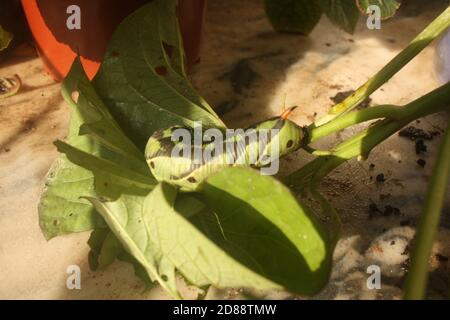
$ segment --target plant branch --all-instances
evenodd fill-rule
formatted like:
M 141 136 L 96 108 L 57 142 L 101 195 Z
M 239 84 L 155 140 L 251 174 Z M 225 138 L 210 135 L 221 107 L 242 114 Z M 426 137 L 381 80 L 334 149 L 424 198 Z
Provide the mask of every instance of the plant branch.
M 339 131 L 356 124 L 367 121 L 382 118 L 386 118 L 399 119 L 403 114 L 402 107 L 395 106 L 389 105 L 384 105 L 380 106 L 376 106 L 346 114 L 327 123 L 318 127 L 312 126 L 307 128 L 308 132 L 308 143 L 313 142 L 323 137 L 328 135 Z
M 423 299 L 425 295 L 426 286 L 428 278 L 429 260 L 436 235 L 446 193 L 450 180 L 450 122 L 440 147 L 436 162 L 426 195 L 424 208 L 418 224 L 417 232 L 411 260 L 411 265 L 406 279 L 404 299 Z
M 360 87 L 350 96 L 340 103 L 332 107 L 327 115 L 317 120 L 314 125 L 318 126 L 328 122 L 337 117 L 351 110 L 363 101 L 393 76 L 428 45 L 432 41 L 450 26 L 450 7 L 447 7 L 447 9 L 433 21 L 418 35 L 412 40 L 408 46 L 404 49 L 377 73 L 368 80 L 365 84 Z
M 338 166 L 348 160 L 359 155 L 365 156 L 376 146 L 410 122 L 423 116 L 445 110 L 449 110 L 450 104 L 450 81 L 448 83 L 438 88 L 410 103 L 403 107 L 401 113 L 396 114 L 396 119 L 385 119 L 378 122 L 335 147 L 331 156 L 326 156 L 317 158 L 298 170 L 286 177 L 285 181 L 288 185 L 296 187 L 303 187 L 308 183 L 313 181 L 313 187 L 319 183 L 321 179 Z M 366 108 L 365 114 L 369 114 Z M 339 119 L 339 121 L 347 121 Z M 337 125 L 335 128 L 341 127 Z

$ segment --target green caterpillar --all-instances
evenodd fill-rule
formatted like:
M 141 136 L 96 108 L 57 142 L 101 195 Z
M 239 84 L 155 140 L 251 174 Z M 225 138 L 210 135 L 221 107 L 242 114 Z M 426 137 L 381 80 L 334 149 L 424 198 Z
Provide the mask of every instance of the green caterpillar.
M 287 110 L 277 117 L 262 122 L 245 129 L 257 135 L 253 141 L 246 136 L 238 134 L 223 140 L 219 146 L 215 140 L 195 146 L 190 144 L 190 156 L 173 156 L 174 147 L 179 149 L 183 147 L 182 143 L 173 139 L 174 132 L 178 129 L 187 129 L 192 138 L 195 131 L 191 128 L 180 126 L 174 126 L 167 129 L 157 131 L 150 137 L 145 150 L 146 160 L 154 177 L 161 182 L 165 182 L 177 187 L 182 191 L 194 191 L 201 187 L 203 181 L 214 173 L 227 166 L 250 166 L 259 168 L 269 164 L 274 160 L 300 148 L 304 145 L 305 137 L 305 129 L 291 121 L 287 119 L 295 106 Z M 263 139 L 263 134 L 272 129 L 276 130 L 276 134 Z M 211 155 L 205 159 L 202 155 L 201 161 L 194 161 L 195 154 Z M 218 146 L 224 151 L 214 154 Z M 232 152 L 226 152 L 230 148 Z

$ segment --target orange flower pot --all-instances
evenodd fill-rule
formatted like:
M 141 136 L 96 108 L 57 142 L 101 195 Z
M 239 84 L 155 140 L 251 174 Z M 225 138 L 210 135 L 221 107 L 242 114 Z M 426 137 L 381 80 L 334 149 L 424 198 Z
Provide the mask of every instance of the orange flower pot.
M 22 0 L 22 5 L 31 31 L 35 41 L 35 45 L 48 73 L 56 80 L 62 80 L 68 72 L 75 57 L 79 53 L 84 68 L 89 78 L 93 78 L 97 72 L 106 49 L 113 32 L 124 18 L 149 0 Z M 178 13 L 187 59 L 188 68 L 194 64 L 199 58 L 199 54 L 204 16 L 206 5 L 206 0 L 179 0 Z M 65 26 L 68 16 L 67 9 L 70 5 L 78 5 L 81 10 L 81 30 L 70 30 Z

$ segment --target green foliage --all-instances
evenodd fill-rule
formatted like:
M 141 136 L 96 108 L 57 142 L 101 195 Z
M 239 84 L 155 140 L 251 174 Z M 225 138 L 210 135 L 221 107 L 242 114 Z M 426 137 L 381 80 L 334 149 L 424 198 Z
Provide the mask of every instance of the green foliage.
M 146 5 L 127 18 L 115 33 L 98 76 L 90 83 L 83 71 L 79 60 L 75 61 L 63 85 L 63 96 L 73 109 L 67 142 L 56 142 L 59 151 L 63 153 L 52 168 L 39 207 L 40 225 L 47 238 L 68 233 L 91 230 L 89 262 L 92 269 L 103 269 L 117 259 L 131 263 L 136 273 L 147 285 L 156 282 L 175 298 L 181 298 L 176 283 L 177 273 L 196 286 L 247 287 L 262 289 L 286 289 L 294 293 L 311 294 L 318 292 L 327 282 L 330 272 L 332 255 L 339 231 L 339 219 L 333 207 L 316 190 L 323 177 L 350 158 L 364 155 L 407 123 L 430 113 L 449 109 L 449 83 L 402 108 L 386 106 L 363 110 L 337 118 L 334 116 L 348 110 L 330 110 L 331 121 L 309 126 L 309 142 L 354 124 L 373 119 L 384 119 L 375 125 L 357 134 L 291 175 L 287 180 L 293 185 L 301 185 L 303 192 L 310 192 L 322 207 L 322 212 L 314 212 L 296 199 L 289 189 L 273 177 L 259 175 L 251 168 L 227 168 L 209 177 L 198 193 L 184 194 L 171 186 L 155 182 L 142 153 L 144 143 L 154 131 L 174 124 L 189 125 L 200 119 L 208 126 L 223 128 L 223 124 L 208 105 L 191 87 L 185 75 L 183 53 L 175 12 L 176 1 L 156 0 Z M 411 46 L 375 78 L 371 92 L 363 86 L 346 106 L 350 109 L 388 79 L 450 24 L 449 9 L 424 31 L 426 42 Z M 337 5 L 341 1 L 333 1 L 334 7 L 325 12 L 340 24 L 345 17 L 348 30 L 354 27 L 354 17 Z M 329 222 L 326 227 L 316 218 L 319 214 Z
M 175 24 L 169 25 L 163 17 L 175 8 L 163 0 L 150 3 L 130 16 L 116 32 L 99 74 L 91 85 L 77 59 L 63 84 L 63 96 L 73 108 L 70 131 L 66 142 L 59 141 L 55 143 L 62 155 L 52 170 L 40 206 L 41 227 L 48 238 L 72 232 L 91 230 L 89 262 L 92 269 L 103 269 L 117 259 L 132 263 L 138 276 L 146 280 L 156 281 L 175 298 L 180 298 L 176 284 L 176 271 L 184 276 L 187 281 L 200 287 L 211 284 L 218 287 L 253 287 L 261 289 L 288 289 L 297 293 L 311 294 L 320 290 L 327 280 L 330 271 L 332 250 L 325 231 L 309 209 L 297 202 L 288 189 L 272 177 L 264 177 L 249 169 L 230 169 L 210 178 L 202 194 L 195 197 L 183 194 L 165 184 L 156 185 L 139 146 L 153 131 L 171 124 L 191 124 L 199 118 L 219 128 L 223 125 L 203 99 L 194 92 L 184 74 L 182 47 L 175 46 L 180 36 Z M 162 42 L 173 47 L 170 58 L 163 48 Z M 154 70 L 163 65 L 168 73 L 159 74 Z M 145 34 L 146 43 L 130 35 Z M 139 44 L 143 50 L 129 50 Z
M 266 14 L 274 29 L 278 31 L 295 32 L 305 34 L 309 34 L 315 27 L 323 13 L 337 26 L 349 33 L 353 33 L 361 11 L 365 16 L 367 13 L 367 8 L 371 5 L 376 5 L 380 7 L 382 20 L 393 16 L 401 4 L 395 0 L 264 0 Z
M 142 154 L 123 133 L 93 89 L 83 70 L 79 60 L 76 60 L 62 87 L 63 96 L 74 109 L 72 115 L 67 143 L 59 141 L 55 145 L 66 155 L 61 155 L 50 171 L 44 192 L 39 205 L 40 223 L 45 235 L 49 238 L 66 233 L 84 231 L 104 226 L 103 221 L 97 216 L 89 203 L 85 200 L 80 199 L 81 196 L 105 196 L 113 198 L 123 192 L 130 193 L 146 193 L 153 187 L 154 181 L 144 160 Z M 78 94 L 76 103 L 72 96 Z M 131 178 L 125 174 L 130 173 Z
M 175 206 L 177 190 L 167 184 L 159 184 L 147 197 L 131 198 L 122 196 L 119 200 L 112 202 L 90 199 L 124 247 L 143 265 L 151 277 L 157 280 L 176 297 L 176 288 L 167 285 L 172 279 L 174 267 L 191 283 L 200 287 L 211 284 L 217 287 L 251 287 L 261 289 L 272 289 L 287 288 L 293 292 L 308 294 L 315 293 L 325 284 L 331 266 L 331 253 L 326 234 L 309 209 L 298 203 L 287 188 L 272 178 L 262 176 L 252 169 L 230 168 L 210 177 L 201 196 L 210 207 L 194 215 L 182 206 Z

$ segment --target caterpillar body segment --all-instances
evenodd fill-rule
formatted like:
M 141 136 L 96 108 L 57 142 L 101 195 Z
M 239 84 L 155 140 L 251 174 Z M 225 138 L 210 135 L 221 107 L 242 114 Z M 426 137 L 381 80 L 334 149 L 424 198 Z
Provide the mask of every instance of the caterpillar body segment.
M 154 177 L 159 181 L 168 183 L 177 187 L 182 191 L 192 192 L 198 190 L 207 178 L 227 166 L 250 166 L 259 168 L 267 165 L 285 155 L 302 147 L 304 143 L 305 133 L 304 128 L 287 119 L 284 112 L 283 115 L 261 122 L 241 131 L 235 131 L 234 135 L 221 139 L 214 137 L 205 140 L 212 140 L 196 145 L 194 140 L 194 129 L 181 126 L 174 126 L 167 129 L 157 131 L 150 137 L 146 147 L 145 154 L 147 162 Z M 187 144 L 174 136 L 178 129 L 184 129 L 189 135 L 190 139 Z M 216 134 L 222 134 L 218 129 Z

